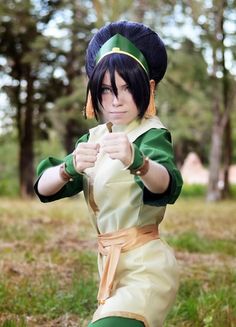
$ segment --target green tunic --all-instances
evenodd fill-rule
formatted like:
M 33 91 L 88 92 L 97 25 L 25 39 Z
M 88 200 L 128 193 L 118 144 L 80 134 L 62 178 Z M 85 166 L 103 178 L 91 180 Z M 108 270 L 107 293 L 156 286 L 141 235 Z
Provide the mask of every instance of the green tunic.
M 111 160 L 107 154 L 100 152 L 94 168 L 86 169 L 84 174 L 76 174 L 72 167 L 70 172 L 74 175 L 74 180 L 68 183 L 55 195 L 47 197 L 41 196 L 37 191 L 37 182 L 35 188 L 42 202 L 53 201 L 65 197 L 71 196 L 83 190 L 91 216 L 91 221 L 98 233 L 108 233 L 135 226 L 144 226 L 150 224 L 155 224 L 159 225 L 164 216 L 166 205 L 175 202 L 180 193 L 182 185 L 182 179 L 180 173 L 175 164 L 170 134 L 157 117 L 133 121 L 129 126 L 112 126 L 112 132 L 125 132 L 134 146 L 134 160 L 131 168 L 136 169 L 140 164 L 140 157 L 141 153 L 166 167 L 170 176 L 170 184 L 167 191 L 162 194 L 154 194 L 145 187 L 140 177 L 131 175 L 129 170 L 118 160 Z M 111 296 L 104 304 L 99 306 L 94 315 L 94 321 L 103 317 L 112 316 L 122 316 L 137 319 L 144 322 L 145 326 L 154 327 L 162 326 L 165 317 L 174 300 L 178 286 L 178 269 L 173 252 L 166 243 L 160 239 L 151 241 L 137 249 L 121 254 L 115 277 L 114 289 Z M 82 137 L 78 142 L 94 142 L 99 143 L 105 135 L 109 132 L 106 123 L 91 129 L 88 134 Z M 47 168 L 60 164 L 64 161 L 50 157 L 41 162 L 38 168 L 39 175 Z M 105 258 L 99 257 L 98 266 L 101 275 Z M 68 155 L 64 160 L 71 168 L 72 155 Z

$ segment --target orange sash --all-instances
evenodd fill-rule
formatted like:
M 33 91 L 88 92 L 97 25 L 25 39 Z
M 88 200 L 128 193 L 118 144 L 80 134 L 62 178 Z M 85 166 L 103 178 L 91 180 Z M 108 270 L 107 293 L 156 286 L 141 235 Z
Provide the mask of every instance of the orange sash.
M 98 252 L 103 255 L 107 256 L 101 279 L 97 298 L 100 304 L 104 304 L 106 299 L 110 297 L 110 294 L 112 290 L 115 276 L 115 274 L 121 252 L 126 252 L 136 248 L 152 240 L 159 238 L 158 228 L 159 227 L 155 224 L 139 227 L 133 227 L 125 229 L 120 230 L 116 232 L 103 234 L 98 235 Z

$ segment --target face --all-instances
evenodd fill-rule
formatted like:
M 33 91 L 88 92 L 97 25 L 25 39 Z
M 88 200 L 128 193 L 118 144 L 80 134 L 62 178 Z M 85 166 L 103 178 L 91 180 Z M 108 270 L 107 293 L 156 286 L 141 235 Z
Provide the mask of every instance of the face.
M 109 72 L 106 72 L 102 84 L 102 99 L 101 97 L 102 103 L 101 102 L 103 108 L 102 113 L 103 117 L 106 122 L 110 121 L 115 125 L 120 124 L 124 125 L 128 124 L 135 119 L 136 119 L 139 113 L 136 105 L 133 99 L 133 97 L 127 84 L 116 71 L 115 74 L 115 80 L 118 92 L 117 97 L 113 92 L 111 84 L 110 76 Z

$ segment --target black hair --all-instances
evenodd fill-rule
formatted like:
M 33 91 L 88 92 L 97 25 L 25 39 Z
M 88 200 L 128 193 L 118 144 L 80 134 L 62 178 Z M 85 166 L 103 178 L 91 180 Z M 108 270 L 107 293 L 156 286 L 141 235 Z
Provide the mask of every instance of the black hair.
M 141 23 L 132 22 L 128 21 L 120 21 L 116 22 L 113 22 L 101 28 L 94 36 L 91 40 L 87 49 L 86 56 L 86 73 L 90 79 L 96 66 L 96 56 L 99 50 L 105 42 L 113 36 L 118 33 L 130 40 L 143 54 L 148 64 L 149 68 L 149 80 L 153 79 L 157 85 L 163 77 L 166 71 L 167 65 L 167 55 L 166 51 L 165 46 L 159 35 L 148 27 Z
M 139 117 L 142 118 L 144 115 L 149 103 L 150 97 L 150 89 L 149 78 L 147 74 L 139 63 L 134 59 L 126 55 L 122 54 L 115 54 L 105 56 L 97 65 L 94 70 L 90 78 L 88 85 L 87 94 L 90 90 L 92 101 L 93 106 L 95 113 L 95 117 L 98 119 L 101 106 L 102 90 L 102 83 L 106 72 L 109 72 L 111 81 L 111 85 L 113 93 L 117 96 L 117 89 L 115 81 L 115 73 L 116 71 L 127 84 L 133 97 L 133 99 L 137 107 L 139 113 Z

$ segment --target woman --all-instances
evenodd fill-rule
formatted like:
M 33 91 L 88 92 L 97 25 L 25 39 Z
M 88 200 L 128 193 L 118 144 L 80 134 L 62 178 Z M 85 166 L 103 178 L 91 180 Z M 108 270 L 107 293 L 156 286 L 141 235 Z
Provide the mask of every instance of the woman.
M 89 79 L 86 112 L 88 118 L 95 116 L 100 124 L 78 140 L 74 151 L 62 160 L 51 157 L 46 159 L 39 164 L 38 171 L 39 178 L 35 186 L 36 192 L 43 203 L 74 195 L 83 190 L 91 215 L 91 221 L 98 234 L 98 264 L 100 279 L 98 294 L 99 305 L 89 326 L 94 327 L 111 326 L 156 327 L 161 326 L 174 300 L 178 287 L 178 270 L 174 254 L 167 244 L 160 239 L 158 227 L 164 216 L 166 205 L 175 202 L 180 193 L 182 185 L 181 175 L 175 165 L 170 134 L 155 114 L 154 93 L 158 84 L 165 74 L 167 63 L 166 51 L 163 43 L 157 34 L 142 24 L 122 21 L 109 24 L 98 31 L 88 46 L 86 60 L 86 69 Z

